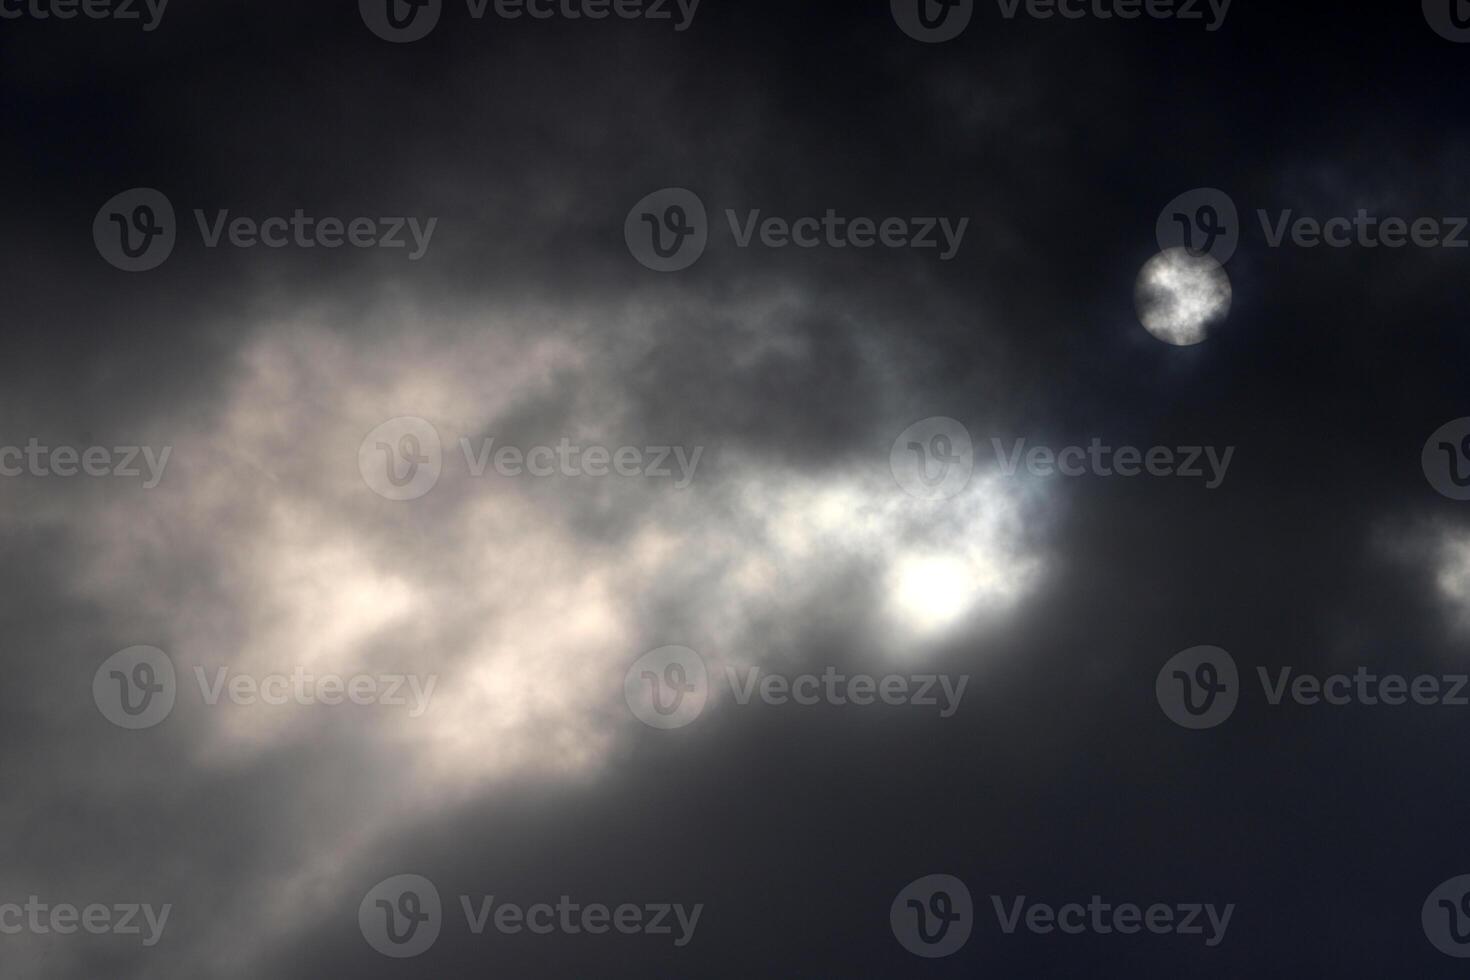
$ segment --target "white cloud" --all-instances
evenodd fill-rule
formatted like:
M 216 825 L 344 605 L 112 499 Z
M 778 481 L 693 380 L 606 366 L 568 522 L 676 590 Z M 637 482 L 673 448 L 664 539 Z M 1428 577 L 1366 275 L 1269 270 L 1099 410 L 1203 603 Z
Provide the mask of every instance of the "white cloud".
M 587 356 L 569 339 L 522 339 L 482 317 L 471 325 L 419 333 L 439 340 L 354 342 L 305 322 L 267 328 L 244 350 L 237 378 L 213 413 L 160 421 L 177 443 L 167 480 L 148 494 L 109 498 L 83 521 L 96 550 L 80 587 L 125 622 L 150 624 L 180 668 L 184 720 L 198 725 L 192 767 L 236 767 L 300 749 L 300 764 L 314 766 L 309 747 L 344 723 L 379 781 L 348 788 L 330 828 L 286 807 L 281 814 L 312 855 L 290 882 L 270 881 L 268 890 L 292 898 L 242 934 L 298 928 L 361 860 L 376 836 L 508 777 L 574 778 L 601 770 L 619 741 L 641 730 L 621 705 L 623 670 L 647 648 L 700 639 L 726 660 L 759 661 L 751 620 L 800 620 L 840 582 L 868 583 L 872 633 L 895 654 L 909 654 L 980 611 L 1005 610 L 1032 587 L 1041 565 L 1022 551 L 1027 504 L 1012 484 L 978 477 L 967 493 L 940 506 L 904 495 L 887 472 L 886 446 L 867 466 L 836 464 L 808 470 L 767 461 L 747 446 L 726 452 L 717 476 L 707 468 L 689 491 L 641 480 L 603 479 L 590 496 L 572 481 L 470 477 L 456 440 L 492 432 L 510 413 L 536 400 L 598 405 L 596 414 L 577 413 L 576 440 L 607 445 L 667 443 L 660 433 L 625 431 L 632 414 L 617 366 Z M 432 706 L 422 718 L 379 706 L 347 714 L 311 706 L 201 708 L 193 669 L 291 673 L 298 665 L 316 673 L 413 673 L 440 677 Z M 357 471 L 357 444 L 380 422 L 407 413 L 432 420 L 445 443 L 445 473 L 430 495 L 409 503 L 373 495 Z M 230 948 L 248 965 L 248 950 L 219 936 L 201 948 Z M 659 635 L 662 611 L 675 609 L 678 635 Z M 589 514 L 606 517 L 595 535 L 586 533 Z M 359 813 L 356 826 L 341 826 L 340 813 Z

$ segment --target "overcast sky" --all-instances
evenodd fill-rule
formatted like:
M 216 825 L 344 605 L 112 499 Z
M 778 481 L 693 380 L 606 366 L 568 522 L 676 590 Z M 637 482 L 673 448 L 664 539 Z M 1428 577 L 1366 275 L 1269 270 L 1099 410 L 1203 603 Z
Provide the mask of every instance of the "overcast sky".
M 1460 749 L 1470 706 L 1271 703 L 1257 671 L 1450 677 L 1464 671 L 1470 631 L 1470 516 L 1451 479 L 1470 464 L 1466 393 L 1469 248 L 1271 241 L 1296 218 L 1432 218 L 1447 237 L 1470 211 L 1460 79 L 1470 50 L 1435 33 L 1424 10 L 1235 1 L 1222 20 L 1033 17 L 981 2 L 955 38 L 926 44 L 902 4 L 708 0 L 654 17 L 508 19 L 449 0 L 424 38 L 396 44 L 371 4 L 175 0 L 142 20 L 38 18 L 32 1 L 1 0 L 0 194 L 4 297 L 0 445 L 7 709 L 0 717 L 0 972 L 21 978 L 642 977 L 1457 975 L 1432 938 L 1433 890 L 1470 869 Z M 1174 199 L 1202 187 L 1228 195 L 1238 247 L 1167 295 L 1211 310 L 1202 342 L 1179 346 L 1144 327 L 1134 298 Z M 993 903 L 1083 903 L 1234 905 L 1224 937 L 1004 931 Z M 701 907 L 690 933 L 553 931 L 473 930 L 464 913 L 502 903 Z M 915 957 L 889 916 L 905 886 L 936 873 L 960 878 L 972 896 L 969 942 L 943 958 Z M 1172 656 L 1205 645 L 1229 652 L 1239 705 L 1213 728 L 1175 724 L 1155 683 Z M 374 948 L 380 882 L 421 875 L 443 900 L 436 941 L 411 958 Z M 768 703 L 742 695 L 742 678 L 903 677 L 906 703 Z M 34 898 L 47 905 L 170 907 L 160 932 L 59 935 L 4 912 Z M 672 656 L 708 672 L 679 728 L 637 695 Z M 1117 447 L 1166 450 L 1175 475 L 1117 476 Z M 107 701 L 151 682 L 168 687 L 152 718 Z M 659 272 L 651 232 L 704 249 Z M 321 676 L 360 682 L 363 703 L 321 704 Z M 156 265 L 136 272 L 122 249 L 143 240 Z M 804 217 L 813 245 L 784 244 Z M 249 692 L 280 683 L 281 705 Z

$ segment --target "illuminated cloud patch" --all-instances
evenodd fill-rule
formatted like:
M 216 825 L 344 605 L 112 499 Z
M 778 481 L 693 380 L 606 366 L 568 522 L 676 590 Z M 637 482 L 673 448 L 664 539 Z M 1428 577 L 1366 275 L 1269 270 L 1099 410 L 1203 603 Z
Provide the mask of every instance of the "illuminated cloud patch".
M 564 332 L 518 330 L 513 317 L 485 315 L 464 323 L 428 322 L 411 343 L 386 330 L 364 343 L 307 321 L 264 327 L 243 348 L 228 386 L 212 411 L 157 420 L 176 450 L 167 480 L 145 495 L 99 501 L 82 523 L 93 557 L 74 584 L 82 594 L 167 648 L 179 671 L 182 703 L 172 723 L 191 726 L 189 765 L 201 772 L 242 772 L 272 761 L 311 771 L 328 763 L 313 747 L 333 745 L 333 812 L 359 813 L 350 826 L 323 820 L 301 799 L 273 814 L 299 841 L 300 861 L 259 887 L 281 896 L 268 915 L 250 912 L 249 887 L 236 899 L 255 939 L 299 929 L 332 903 L 377 839 L 507 779 L 568 780 L 604 772 L 618 742 L 641 730 L 622 702 L 622 675 L 639 654 L 666 643 L 688 642 L 729 663 L 757 663 L 771 655 L 769 626 L 796 636 L 838 594 L 862 615 L 847 625 L 854 639 L 889 657 L 919 657 L 929 644 L 1014 605 L 1034 587 L 1042 566 L 1024 544 L 1036 503 L 1018 483 L 982 473 L 954 500 L 931 504 L 903 493 L 887 469 L 887 430 L 873 433 L 871 455 L 835 454 L 807 466 L 711 428 L 702 471 L 685 491 L 655 480 L 473 476 L 458 443 L 512 432 L 611 446 L 678 442 L 626 389 L 629 367 L 578 342 L 587 326 L 570 316 Z M 197 671 L 213 680 L 223 668 L 233 674 L 407 674 L 438 679 L 424 714 L 380 706 L 344 711 L 309 705 L 202 707 Z M 366 433 L 402 414 L 429 419 L 443 444 L 443 474 L 430 493 L 413 501 L 388 501 L 368 489 L 356 455 Z M 810 344 L 761 326 L 737 331 L 731 345 L 754 371 L 810 358 Z M 636 317 L 614 333 L 631 348 L 655 348 L 661 339 Z M 206 948 L 229 949 L 247 965 L 252 953 L 217 935 L 200 946 L 202 960 L 219 967 Z M 342 771 L 376 776 L 342 780 Z

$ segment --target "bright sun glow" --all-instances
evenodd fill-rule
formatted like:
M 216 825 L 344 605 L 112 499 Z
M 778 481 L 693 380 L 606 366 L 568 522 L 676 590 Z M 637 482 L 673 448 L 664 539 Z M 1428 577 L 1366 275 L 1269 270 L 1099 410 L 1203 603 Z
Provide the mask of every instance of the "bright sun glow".
M 921 634 L 928 635 L 939 632 L 953 625 L 972 609 L 981 594 L 981 584 L 972 565 L 963 559 L 947 555 L 905 557 L 897 562 L 891 573 L 890 612 L 907 627 Z

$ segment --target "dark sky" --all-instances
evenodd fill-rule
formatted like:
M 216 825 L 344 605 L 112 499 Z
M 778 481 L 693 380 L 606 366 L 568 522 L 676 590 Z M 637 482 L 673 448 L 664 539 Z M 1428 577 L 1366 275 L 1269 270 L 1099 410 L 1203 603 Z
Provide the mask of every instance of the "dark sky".
M 0 446 L 171 447 L 163 478 L 0 476 L 7 708 L 0 715 L 0 902 L 171 904 L 164 937 L 0 934 L 0 976 L 73 978 L 558 977 L 1032 977 L 1453 976 L 1462 969 L 1427 939 L 1420 908 L 1441 883 L 1470 871 L 1461 753 L 1470 706 L 1269 704 L 1256 673 L 1456 675 L 1470 640 L 1470 504 L 1436 493 L 1420 461 L 1431 432 L 1469 413 L 1470 248 L 1271 247 L 1258 217 L 1470 216 L 1470 133 L 1459 89 L 1470 51 L 1432 31 L 1420 6 L 1234 1 L 1220 30 L 1180 20 L 1008 19 L 986 2 L 957 39 L 924 45 L 901 31 L 886 1 L 703 0 L 686 31 L 672 21 L 473 18 L 454 0 L 425 39 L 397 45 L 375 37 L 352 1 L 172 0 L 160 23 L 0 19 L 0 234 L 5 246 Z M 642 654 L 671 645 L 744 669 L 969 677 L 953 716 L 915 705 L 739 705 L 718 667 L 705 714 L 672 732 L 641 725 L 624 699 L 623 674 Z M 1225 190 L 1240 212 L 1230 311 L 1197 346 L 1166 344 L 1141 326 L 1133 295 L 1166 203 L 1204 186 Z M 692 942 L 651 935 L 469 935 L 458 897 L 513 903 L 703 904 Z M 960 249 L 738 247 L 724 212 L 969 220 Z M 421 718 L 387 705 L 208 705 L 194 672 L 430 676 L 438 685 Z M 990 899 L 1061 904 L 1234 903 L 1226 937 L 1004 933 Z M 436 221 L 427 249 L 205 247 L 193 212 Z M 702 447 L 693 479 L 469 474 L 458 439 L 515 446 Z M 1235 447 L 1224 481 L 1002 473 L 991 441 L 1057 447 Z M 404 873 L 428 878 L 444 900 L 443 934 L 418 958 L 389 959 L 364 940 L 357 908 L 377 883 Z M 138 644 L 163 649 L 177 668 L 177 707 L 157 726 L 131 732 L 109 722 L 90 692 L 104 660 Z M 1201 644 L 1226 649 L 1239 668 L 1240 706 L 1218 727 L 1191 731 L 1168 720 L 1154 692 L 1166 660 Z M 353 464 L 364 436 L 398 417 L 422 418 L 443 441 L 443 479 L 419 500 L 386 500 Z M 909 883 L 936 873 L 961 878 L 974 898 L 972 937 L 947 958 L 914 957 L 889 928 L 889 906 Z M 662 188 L 687 188 L 708 208 L 708 248 L 687 270 L 651 272 L 624 243 L 630 208 Z M 129 274 L 106 262 L 91 231 L 100 208 L 129 188 L 156 188 L 173 205 L 177 246 L 157 269 Z M 974 440 L 974 477 L 958 497 L 930 502 L 903 491 L 889 453 L 909 425 L 953 418 Z

